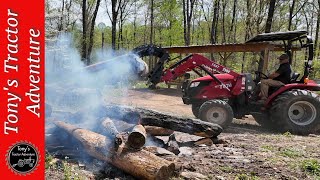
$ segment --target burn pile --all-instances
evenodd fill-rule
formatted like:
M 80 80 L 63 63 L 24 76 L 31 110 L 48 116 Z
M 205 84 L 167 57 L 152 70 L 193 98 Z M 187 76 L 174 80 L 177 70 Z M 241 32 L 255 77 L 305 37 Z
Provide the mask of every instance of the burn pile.
M 80 56 L 73 46 L 69 37 L 62 36 L 53 49 L 60 48 L 56 51 L 46 51 L 46 84 L 46 145 L 48 154 L 56 158 L 73 160 L 78 161 L 81 167 L 92 164 L 97 161 L 110 166 L 118 172 L 130 175 L 139 179 L 168 179 L 178 172 L 179 166 L 175 163 L 175 159 L 167 156 L 174 156 L 180 153 L 179 144 L 176 140 L 174 130 L 204 138 L 192 143 L 212 143 L 222 131 L 220 126 L 210 123 L 192 119 L 186 119 L 146 109 L 115 105 L 107 102 L 108 96 L 112 96 L 115 89 L 125 91 L 128 83 L 134 79 L 139 79 L 147 74 L 147 65 L 137 56 L 129 53 L 118 57 L 104 57 L 100 58 L 105 60 L 86 67 L 81 64 Z M 169 137 L 165 143 L 159 136 Z
M 194 135 L 204 137 L 194 143 L 206 141 L 214 141 L 222 130 L 218 125 L 193 119 L 185 119 L 146 109 L 115 105 L 102 105 L 92 108 L 88 108 L 80 110 L 75 113 L 65 112 L 54 112 L 52 115 L 56 113 L 64 113 L 64 119 L 58 120 L 54 117 L 48 118 L 48 123 L 54 128 L 51 123 L 55 125 L 60 135 L 64 132 L 70 137 L 63 140 L 70 150 L 75 143 L 79 145 L 72 150 L 79 148 L 92 157 L 108 163 L 121 170 L 137 178 L 146 179 L 167 179 L 175 174 L 177 168 L 174 162 L 165 159 L 156 155 L 171 154 L 179 154 L 179 145 L 175 139 L 174 135 L 174 131 L 178 131 Z M 164 143 L 155 136 L 169 136 L 168 142 Z M 86 120 L 88 118 L 97 120 L 89 126 Z M 48 140 L 47 147 L 53 147 Z M 52 137 L 59 135 L 52 133 Z M 55 150 L 53 149 L 48 149 L 49 152 Z

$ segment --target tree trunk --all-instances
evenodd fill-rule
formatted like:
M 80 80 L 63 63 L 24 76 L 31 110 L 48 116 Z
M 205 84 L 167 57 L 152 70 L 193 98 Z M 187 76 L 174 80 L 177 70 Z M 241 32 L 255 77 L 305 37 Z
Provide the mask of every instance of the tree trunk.
M 318 48 L 319 33 L 320 23 L 320 13 L 318 10 L 317 14 L 317 18 L 316 31 L 315 39 L 314 50 L 314 57 L 316 57 L 317 59 L 319 51 Z M 318 0 L 318 9 L 320 9 L 320 0 Z
M 153 44 L 154 28 L 154 1 L 152 0 L 150 0 L 150 44 Z
M 168 179 L 172 175 L 175 168 L 175 164 L 170 162 L 151 153 L 144 150 L 137 151 L 133 151 L 124 147 L 117 149 L 114 148 L 114 140 L 100 134 L 94 132 L 79 128 L 70 124 L 58 121 L 53 122 L 60 128 L 65 131 L 71 135 L 76 139 L 82 143 L 83 147 L 86 151 L 90 155 L 96 158 L 110 163 L 116 167 L 128 173 L 139 179 Z
M 62 0 L 61 15 L 60 19 L 60 23 L 58 27 L 58 31 L 61 32 L 63 29 L 63 24 L 64 26 L 63 21 L 64 21 L 63 18 L 65 17 L 64 14 L 65 4 L 65 0 Z
M 292 0 L 292 5 L 290 6 L 289 13 L 289 18 L 288 27 L 288 31 L 291 31 L 292 23 L 293 15 L 294 7 L 295 9 L 295 4 L 296 0 Z
M 116 48 L 116 27 L 118 15 L 117 0 L 111 0 L 112 4 L 112 17 L 111 22 L 112 28 L 111 26 L 112 36 L 112 49 L 115 50 Z
M 215 44 L 217 40 L 216 39 L 217 35 L 216 37 L 217 31 L 217 25 L 216 27 L 218 18 L 219 4 L 219 0 L 215 0 L 214 7 L 213 17 L 212 22 L 211 31 L 210 40 L 211 44 Z
M 232 35 L 233 35 L 233 44 L 236 40 L 236 31 L 235 22 L 236 14 L 237 0 L 234 0 L 233 7 L 232 19 L 231 24 L 229 36 L 229 38 L 228 42 L 230 43 Z
M 90 65 L 91 57 L 90 58 L 93 46 L 93 39 L 94 35 L 95 21 L 97 16 L 97 12 L 98 12 L 101 0 L 97 0 L 94 12 L 93 11 L 93 16 L 91 20 L 91 25 L 89 39 L 89 44 L 87 58 L 87 65 Z
M 87 26 L 86 17 L 87 19 L 86 10 L 86 5 L 87 1 L 85 0 L 83 0 L 82 3 L 82 56 L 81 54 L 82 61 L 87 61 Z
M 191 24 L 193 13 L 193 11 L 196 0 L 183 0 L 183 9 L 184 27 L 184 37 L 185 45 L 188 46 L 190 45 L 191 29 Z
M 226 33 L 225 16 L 226 6 L 227 4 L 226 0 L 223 1 L 222 10 L 222 43 L 226 43 Z M 224 64 L 225 66 L 225 61 Z
M 272 24 L 274 12 L 276 0 L 271 0 L 269 6 L 268 15 L 266 23 L 265 33 L 270 33 L 271 31 Z M 261 52 L 261 57 L 259 61 L 258 71 L 262 72 L 263 70 L 264 60 L 264 56 L 265 56 L 264 52 Z
M 267 21 L 266 22 L 265 33 L 270 33 L 271 31 L 272 24 L 274 13 L 276 0 L 270 0 L 269 8 L 268 13 Z

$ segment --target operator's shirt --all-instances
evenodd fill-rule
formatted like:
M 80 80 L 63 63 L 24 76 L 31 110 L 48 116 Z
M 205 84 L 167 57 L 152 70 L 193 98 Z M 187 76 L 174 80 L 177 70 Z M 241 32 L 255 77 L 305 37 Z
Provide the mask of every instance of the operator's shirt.
M 277 73 L 280 75 L 277 77 L 273 79 L 276 80 L 280 81 L 285 84 L 289 84 L 291 79 L 291 74 L 292 70 L 291 69 L 291 65 L 288 63 L 283 63 L 283 65 L 282 63 L 278 69 L 277 69 L 276 73 Z

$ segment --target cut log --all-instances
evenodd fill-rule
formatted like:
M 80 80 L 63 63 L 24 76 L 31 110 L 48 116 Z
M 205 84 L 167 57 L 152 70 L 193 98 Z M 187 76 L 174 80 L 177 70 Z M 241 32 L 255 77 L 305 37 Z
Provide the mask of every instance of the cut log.
M 156 126 L 165 128 L 173 130 L 203 137 L 215 137 L 219 135 L 222 131 L 222 129 L 219 125 L 208 122 L 201 121 L 201 120 L 185 118 L 181 118 L 163 114 L 155 113 L 153 111 L 149 111 L 149 113 L 147 114 L 142 115 L 141 124 L 144 125 Z
M 147 109 L 141 108 L 134 108 L 126 106 L 114 105 L 107 105 L 106 108 L 107 109 L 116 111 L 116 113 L 122 113 L 123 116 L 130 120 L 130 116 L 134 117 L 132 121 L 137 121 L 138 124 L 139 122 L 137 119 L 140 117 L 136 113 L 140 114 L 141 119 L 140 124 L 147 126 L 155 126 L 182 132 L 203 137 L 216 137 L 222 132 L 222 128 L 218 124 L 214 124 L 209 122 L 205 122 L 200 120 L 188 118 L 183 118 Z
M 146 129 L 147 134 L 154 136 L 167 136 L 171 135 L 174 131 L 169 129 L 161 128 L 163 127 L 149 126 L 145 126 L 145 131 Z
M 139 112 L 134 109 L 136 108 L 131 108 L 126 106 L 112 105 L 107 105 L 105 106 L 101 106 L 100 108 L 104 109 L 105 113 L 106 111 L 106 116 L 112 118 L 110 119 L 115 119 L 119 120 L 124 121 L 130 124 L 140 124 L 139 121 L 140 123 L 141 116 Z
M 146 140 L 146 132 L 145 128 L 141 125 L 136 125 L 133 129 L 131 133 L 130 133 L 128 137 L 128 141 L 125 143 L 130 147 L 136 149 L 140 149 L 145 144 Z
M 106 135 L 110 137 L 114 137 L 119 133 L 112 120 L 108 118 L 107 118 L 102 122 L 102 126 L 105 128 L 103 128 L 105 132 L 104 136 L 105 135 Z
M 102 132 L 104 132 L 103 135 L 105 135 L 111 138 L 111 139 L 115 139 L 115 143 L 117 147 L 123 143 L 124 141 L 124 139 L 122 135 L 120 134 L 119 133 L 112 120 L 108 118 L 106 118 L 102 123 L 103 128 Z
M 118 120 L 114 120 L 113 122 L 115 126 L 119 132 L 131 132 L 134 127 L 136 124 L 131 124 L 124 121 Z
M 142 179 L 169 179 L 173 173 L 175 165 L 170 162 L 151 153 L 144 150 L 135 151 L 125 148 L 120 152 L 115 152 L 113 140 L 107 137 L 97 133 L 83 129 L 77 127 L 67 123 L 60 121 L 56 121 L 55 124 L 60 128 L 64 130 L 70 134 L 79 141 L 81 142 L 84 148 L 88 154 L 96 158 L 110 163 L 120 169 L 132 175 L 137 178 Z

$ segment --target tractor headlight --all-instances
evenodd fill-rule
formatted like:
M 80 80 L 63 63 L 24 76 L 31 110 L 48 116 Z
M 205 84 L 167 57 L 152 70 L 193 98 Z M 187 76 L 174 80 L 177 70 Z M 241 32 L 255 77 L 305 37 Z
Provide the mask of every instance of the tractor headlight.
M 201 83 L 199 82 L 193 82 L 190 84 L 190 88 L 195 87 L 196 87 Z

